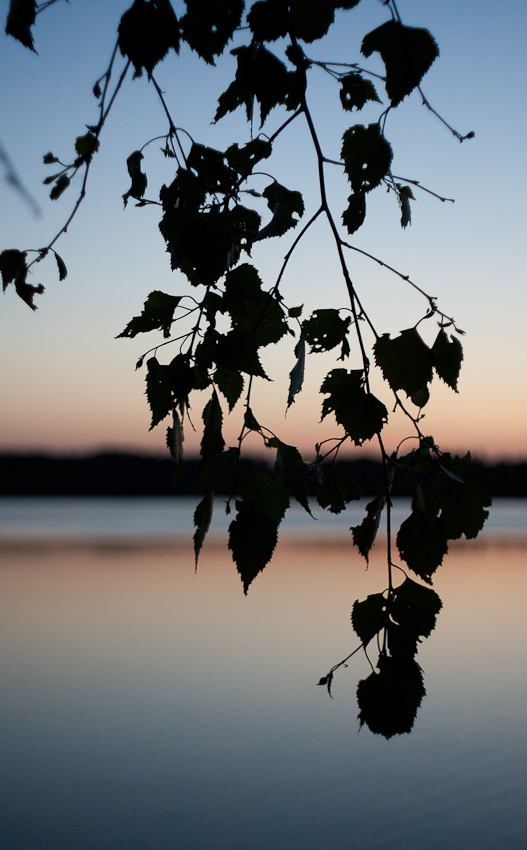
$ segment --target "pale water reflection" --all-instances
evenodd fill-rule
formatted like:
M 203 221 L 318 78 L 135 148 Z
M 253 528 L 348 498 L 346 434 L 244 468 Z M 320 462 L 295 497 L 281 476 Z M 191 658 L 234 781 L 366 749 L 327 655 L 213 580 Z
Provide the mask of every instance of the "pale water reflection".
M 356 645 L 348 619 L 353 600 L 383 588 L 382 556 L 374 556 L 369 571 L 354 553 L 326 533 L 323 539 L 283 543 L 267 571 L 255 581 L 246 599 L 227 551 L 217 544 L 206 546 L 197 576 L 188 544 L 96 540 L 93 544 L 7 539 L 0 547 L 1 805 L 1 850 L 297 850 L 524 850 L 527 845 L 527 698 L 526 543 L 519 538 L 455 545 L 434 585 L 445 603 L 436 630 L 418 652 L 428 690 L 412 734 L 387 740 L 358 729 L 355 687 L 370 669 L 361 655 L 336 676 L 333 702 L 314 682 Z

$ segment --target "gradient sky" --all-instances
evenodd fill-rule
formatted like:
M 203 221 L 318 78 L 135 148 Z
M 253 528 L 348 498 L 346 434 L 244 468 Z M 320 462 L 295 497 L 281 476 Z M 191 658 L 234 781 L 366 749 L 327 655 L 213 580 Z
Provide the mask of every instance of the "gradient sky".
M 393 173 L 414 179 L 456 203 L 442 203 L 421 192 L 413 207 L 413 225 L 403 232 L 394 199 L 378 189 L 371 198 L 368 220 L 352 242 L 398 268 L 438 300 L 439 307 L 467 332 L 458 396 L 435 379 L 424 427 L 445 449 L 472 450 L 479 456 L 516 458 L 527 455 L 525 236 L 525 214 L 527 117 L 525 111 L 527 7 L 524 1 L 400 0 L 400 12 L 406 24 L 429 27 L 442 51 L 422 85 L 435 108 L 462 134 L 474 130 L 476 138 L 461 145 L 412 95 L 390 117 L 385 132 L 395 151 Z M 8 287 L 0 315 L 0 449 L 74 451 L 116 447 L 156 451 L 163 449 L 164 425 L 148 433 L 149 413 L 144 396 L 144 372 L 134 372 L 135 359 L 159 340 L 154 333 L 131 340 L 115 339 L 154 288 L 180 295 L 190 289 L 182 275 L 172 273 L 157 226 L 158 208 L 123 208 L 121 195 L 130 187 L 125 158 L 150 138 L 166 132 L 166 121 L 151 86 L 143 79 L 127 82 L 106 128 L 91 173 L 87 199 L 57 248 L 70 270 L 67 280 L 59 283 L 52 259 L 38 265 L 31 281 L 47 286 L 34 314 Z M 41 182 L 52 170 L 41 163 L 48 150 L 71 162 L 74 139 L 98 116 L 92 85 L 107 66 L 124 3 L 74 0 L 56 4 L 39 17 L 35 34 L 38 57 L 4 36 L 0 53 L 0 139 L 43 212 L 37 219 L 23 200 L 2 182 L 0 213 L 1 248 L 37 248 L 47 243 L 68 217 L 79 187 L 73 185 L 56 203 Z M 155 70 L 177 124 L 189 130 L 195 139 L 218 148 L 250 137 L 241 111 L 210 127 L 217 97 L 234 77 L 235 61 L 229 54 L 212 70 L 183 47 L 180 58 L 172 56 Z M 317 392 L 332 357 L 309 356 L 305 390 L 284 419 L 289 371 L 294 364 L 292 339 L 267 352 L 265 363 L 274 383 L 261 383 L 254 406 L 257 417 L 287 442 L 297 442 L 310 454 L 315 441 L 340 433 L 331 421 L 318 427 L 321 399 Z M 304 303 L 307 316 L 314 307 L 346 307 L 346 296 L 325 224 L 315 224 L 284 276 L 282 292 L 289 307 Z M 354 253 L 349 266 L 358 291 L 379 332 L 395 334 L 416 323 L 427 304 L 401 280 Z M 317 207 L 313 151 L 300 120 L 283 134 L 268 168 L 286 187 L 304 192 L 307 220 Z M 351 115 L 340 110 L 337 85 L 316 69 L 310 75 L 313 111 L 326 156 L 338 158 L 343 130 L 354 124 L 376 120 L 378 109 Z M 311 58 L 356 61 L 362 36 L 388 18 L 380 0 L 364 0 L 355 11 L 341 12 L 326 45 L 309 46 Z M 281 240 L 259 244 L 252 252 L 266 285 L 271 286 L 295 232 Z M 173 180 L 174 166 L 154 144 L 144 153 L 150 196 L 156 198 L 159 184 Z M 337 219 L 350 192 L 346 182 L 328 177 Z M 387 445 L 396 443 L 411 430 L 394 417 Z M 283 120 L 275 109 L 265 129 L 271 134 Z M 198 438 L 186 427 L 186 448 L 195 448 Z M 428 342 L 436 335 L 436 323 L 421 329 Z M 201 404 L 197 398 L 192 418 L 199 424 Z M 226 432 L 232 444 L 240 417 Z M 390 408 L 390 393 L 378 386 L 378 392 Z M 260 192 L 270 180 L 262 178 L 253 184 Z M 368 59 L 367 67 L 380 72 L 380 64 Z M 9 4 L 1 0 L 3 17 Z

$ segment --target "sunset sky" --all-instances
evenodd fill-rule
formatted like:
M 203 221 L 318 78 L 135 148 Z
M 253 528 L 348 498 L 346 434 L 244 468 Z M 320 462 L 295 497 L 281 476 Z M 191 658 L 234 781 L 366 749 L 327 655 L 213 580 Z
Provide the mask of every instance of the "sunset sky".
M 380 188 L 371 197 L 367 222 L 350 241 L 398 269 L 438 300 L 439 307 L 463 328 L 465 357 L 457 395 L 435 378 L 423 428 L 445 449 L 466 450 L 491 459 L 527 457 L 526 213 L 526 159 L 527 7 L 524 0 L 427 0 L 400 0 L 399 9 L 405 24 L 430 28 L 442 52 L 423 81 L 423 90 L 438 112 L 461 133 L 475 131 L 475 138 L 460 144 L 422 104 L 416 92 L 389 116 L 385 132 L 394 149 L 393 174 L 414 179 L 455 203 L 443 203 L 422 192 L 415 197 L 412 226 L 402 231 L 396 202 Z M 122 194 L 130 187 L 125 158 L 149 139 L 166 132 L 166 118 L 147 79 L 127 80 L 101 138 L 101 149 L 94 159 L 85 203 L 56 247 L 68 266 L 68 278 L 60 283 L 52 258 L 36 266 L 31 282 L 46 285 L 34 314 L 9 286 L 0 311 L 0 450 L 66 452 L 118 448 L 157 452 L 164 446 L 164 424 L 148 434 L 149 413 L 144 395 L 144 371 L 133 371 L 138 356 L 161 340 L 154 333 L 131 340 L 115 339 L 154 288 L 181 295 L 191 288 L 180 273 L 173 273 L 158 229 L 159 207 L 123 209 Z M 43 213 L 37 218 L 23 199 L 2 181 L 0 200 L 0 248 L 36 249 L 48 243 L 69 216 L 80 187 L 79 179 L 54 203 L 42 181 L 54 168 L 41 163 L 48 150 L 64 161 L 72 161 L 74 139 L 99 117 L 91 86 L 107 67 L 124 3 L 73 0 L 55 4 L 38 18 L 34 34 L 38 56 L 3 35 L 0 56 L 0 141 Z M 155 71 L 177 125 L 216 149 L 251 138 L 241 110 L 211 127 L 217 97 L 232 80 L 237 63 L 229 53 L 211 70 L 184 46 L 178 59 L 173 53 Z M 293 338 L 268 349 L 264 363 L 273 382 L 258 388 L 253 412 L 285 441 L 298 443 L 309 457 L 317 440 L 338 435 L 340 429 L 328 419 L 319 426 L 321 398 L 317 390 L 334 357 L 314 354 L 308 358 L 305 390 L 285 416 L 289 370 L 294 366 Z M 319 307 L 346 307 L 346 294 L 326 225 L 320 220 L 309 232 L 285 274 L 281 291 L 288 306 L 304 305 L 304 316 Z M 396 333 L 414 324 L 425 312 L 426 302 L 398 278 L 357 254 L 349 253 L 350 269 L 356 288 L 379 333 Z M 301 119 L 282 135 L 266 168 L 283 184 L 304 194 L 307 221 L 317 207 L 314 153 Z M 310 71 L 310 100 L 326 156 L 338 159 L 343 131 L 352 124 L 376 121 L 380 106 L 349 115 L 340 109 L 337 84 L 320 70 Z M 379 0 L 363 0 L 355 10 L 340 13 L 326 44 L 308 45 L 307 55 L 320 60 L 358 61 L 361 37 L 389 17 Z M 296 231 L 255 246 L 252 254 L 266 286 L 271 287 Z M 163 158 L 156 143 L 144 151 L 150 198 L 157 198 L 159 186 L 174 179 L 174 162 Z M 338 220 L 350 189 L 337 168 L 329 166 L 328 185 Z M 388 446 L 393 446 L 412 430 L 396 417 L 386 430 Z M 270 135 L 284 119 L 275 109 L 264 129 Z M 428 343 L 438 331 L 434 320 L 420 327 Z M 231 445 L 239 428 L 239 414 L 225 432 Z M 199 440 L 186 425 L 186 449 L 194 450 Z M 194 404 L 193 419 L 199 426 L 201 408 L 210 393 Z M 390 393 L 375 382 L 376 390 L 390 409 Z M 381 73 L 378 59 L 363 60 L 364 66 Z M 270 181 L 262 176 L 252 184 L 260 192 Z M 352 358 L 347 368 L 360 368 L 359 360 Z M 4 19 L 8 0 L 0 0 Z

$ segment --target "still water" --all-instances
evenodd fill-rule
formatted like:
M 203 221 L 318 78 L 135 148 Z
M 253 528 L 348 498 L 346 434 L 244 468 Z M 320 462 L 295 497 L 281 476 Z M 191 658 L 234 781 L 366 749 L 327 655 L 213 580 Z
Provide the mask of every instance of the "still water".
M 437 628 L 418 653 L 427 691 L 412 734 L 386 740 L 358 727 L 355 687 L 371 670 L 360 654 L 336 675 L 332 699 L 314 683 L 357 645 L 349 621 L 352 602 L 386 586 L 381 551 L 371 559 L 369 571 L 345 541 L 354 516 L 305 524 L 300 512 L 293 517 L 270 567 L 256 579 L 245 599 L 218 520 L 195 575 L 187 523 L 193 505 L 172 500 L 4 500 L 0 500 L 0 737 L 0 846 L 1 850 L 315 850 L 524 850 L 527 846 L 527 568 L 527 503 L 499 502 L 482 541 L 454 544 L 433 585 L 444 601 Z

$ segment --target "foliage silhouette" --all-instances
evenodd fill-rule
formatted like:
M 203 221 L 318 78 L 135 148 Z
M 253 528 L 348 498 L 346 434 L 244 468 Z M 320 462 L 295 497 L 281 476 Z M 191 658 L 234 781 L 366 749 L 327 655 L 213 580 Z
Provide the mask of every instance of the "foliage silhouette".
M 367 506 L 364 522 L 351 529 L 353 543 L 368 561 L 384 512 L 387 519 L 387 589 L 354 603 L 351 620 L 360 646 L 319 681 L 330 693 L 335 671 L 359 650 L 376 641 L 379 661 L 358 687 L 359 721 L 386 738 L 410 731 L 425 692 L 422 672 L 415 658 L 419 642 L 432 632 L 442 601 L 428 585 L 447 552 L 449 540 L 476 536 L 485 521 L 490 498 L 481 488 L 463 479 L 469 456 L 460 459 L 442 451 L 421 429 L 422 409 L 428 401 L 434 373 L 456 392 L 463 353 L 456 321 L 440 310 L 435 298 L 377 257 L 369 257 L 401 278 L 424 297 L 425 314 L 395 335 L 377 330 L 349 273 L 348 251 L 365 252 L 345 241 L 337 217 L 351 236 L 359 230 L 367 215 L 367 195 L 381 187 L 396 199 L 403 229 L 411 223 L 411 203 L 416 188 L 448 201 L 414 179 L 397 178 L 392 172 L 393 150 L 386 134 L 391 112 L 415 91 L 420 94 L 424 106 L 437 115 L 419 86 L 440 53 L 429 30 L 404 24 L 395 0 L 381 0 L 389 19 L 363 37 L 361 53 L 365 59 L 378 52 L 386 69 L 382 77 L 357 62 L 321 62 L 310 55 L 335 23 L 346 27 L 359 0 L 263 0 L 246 5 L 242 0 L 186 0 L 179 19 L 169 0 L 136 0 L 122 15 L 110 64 L 93 86 L 99 119 L 74 141 L 75 159 L 66 164 L 49 151 L 43 163 L 59 169 L 44 179 L 55 201 L 81 176 L 81 188 L 67 221 L 45 248 L 31 252 L 7 247 L 0 255 L 3 289 L 11 284 L 31 308 L 44 287 L 27 283 L 28 270 L 52 253 L 62 280 L 68 269 L 54 248 L 85 198 L 89 173 L 99 148 L 101 134 L 126 77 L 146 76 L 167 117 L 167 129 L 130 153 L 126 163 L 131 182 L 122 202 L 161 206 L 160 228 L 173 269 L 190 284 L 186 294 L 148 293 L 142 312 L 128 322 L 120 338 L 159 330 L 164 340 L 140 357 L 136 368 L 146 367 L 146 390 L 153 428 L 170 417 L 166 441 L 179 476 L 183 468 L 183 432 L 193 392 L 206 390 L 199 476 L 205 495 L 194 513 L 196 563 L 210 524 L 215 490 L 228 487 L 227 513 L 234 502 L 236 514 L 229 527 L 229 546 L 245 591 L 272 558 L 281 521 L 294 497 L 309 514 L 308 485 L 318 483 L 317 503 L 337 514 L 361 494 L 356 480 L 336 466 L 342 447 L 376 440 L 383 466 L 383 489 Z M 314 459 L 309 462 L 260 422 L 261 414 L 251 406 L 255 380 L 268 380 L 259 351 L 290 335 L 297 363 L 291 371 L 287 407 L 293 404 L 303 385 L 306 353 L 336 351 L 344 365 L 331 369 L 322 383 L 322 419 L 332 415 L 341 431 L 316 446 Z M 250 132 L 221 151 L 204 145 L 176 126 L 154 74 L 158 64 L 185 43 L 212 66 L 236 37 L 232 53 L 238 62 L 234 79 L 219 97 L 214 122 L 239 109 L 245 110 Z M 322 306 L 303 319 L 301 307 L 287 305 L 280 288 L 290 259 L 317 218 L 324 217 L 337 254 L 348 304 L 337 310 Z M 319 205 L 291 242 L 290 234 L 305 216 L 302 193 L 271 178 L 261 194 L 251 181 L 263 160 L 271 170 L 274 145 L 292 123 L 303 123 L 318 160 L 313 179 L 318 187 Z M 373 124 L 354 123 L 335 144 L 341 159 L 329 159 L 322 149 L 308 93 L 311 74 L 324 72 L 335 81 L 343 111 L 359 113 L 366 105 L 379 104 L 379 117 Z M 391 406 L 405 413 L 416 448 L 408 454 L 386 452 L 383 436 L 390 410 L 371 390 L 372 356 L 386 383 Z M 35 18 L 56 1 L 11 0 L 5 32 L 33 51 Z M 265 286 L 250 258 L 254 243 L 279 237 L 289 238 L 287 253 L 276 282 Z M 144 164 L 144 149 L 161 139 L 163 156 L 174 161 L 175 177 L 153 197 Z M 397 533 L 396 545 L 405 570 L 394 562 L 391 520 L 392 484 L 397 473 L 412 491 L 411 512 Z M 274 472 L 243 472 L 242 448 L 249 433 L 257 433 L 266 449 L 277 451 Z M 340 168 L 351 189 L 347 209 L 334 212 L 326 194 L 326 169 Z M 235 446 L 226 446 L 222 431 L 225 402 L 229 413 L 244 396 L 244 422 Z M 440 327 L 431 348 L 417 331 L 421 320 L 434 318 Z M 284 119 L 271 136 L 263 128 L 275 109 Z M 176 352 L 168 362 L 158 360 L 159 347 L 172 344 Z M 263 198 L 269 210 L 259 213 L 250 200 Z M 474 134 L 462 135 L 438 116 L 460 143 Z M 185 319 L 187 330 L 174 336 L 174 326 Z M 407 576 L 410 570 L 424 585 Z M 404 578 L 396 585 L 395 570 Z

